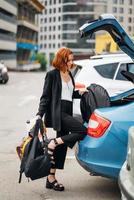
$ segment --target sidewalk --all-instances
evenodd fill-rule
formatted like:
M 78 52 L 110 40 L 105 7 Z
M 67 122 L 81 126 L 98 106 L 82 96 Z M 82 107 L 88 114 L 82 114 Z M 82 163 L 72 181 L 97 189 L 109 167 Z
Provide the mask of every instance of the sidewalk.
M 1 171 L 0 184 L 0 200 L 31 200 L 29 199 L 36 200 L 64 200 L 62 199 L 69 200 L 90 200 L 99 200 L 103 199 L 110 200 L 119 200 L 119 192 L 117 186 L 114 182 L 110 180 L 97 177 L 92 177 L 84 170 L 79 166 L 75 159 L 66 159 L 65 169 L 57 172 L 57 176 L 59 181 L 64 184 L 65 188 L 66 188 L 65 192 L 58 192 L 51 190 L 45 189 L 45 178 L 34 181 L 29 182 L 23 174 L 22 178 L 22 182 L 20 184 L 18 183 L 19 173 L 19 168 L 20 162 L 18 158 L 17 160 L 16 154 L 0 154 L 0 167 Z M 105 198 L 108 194 L 109 198 Z M 116 196 L 113 196 L 113 192 L 114 194 Z

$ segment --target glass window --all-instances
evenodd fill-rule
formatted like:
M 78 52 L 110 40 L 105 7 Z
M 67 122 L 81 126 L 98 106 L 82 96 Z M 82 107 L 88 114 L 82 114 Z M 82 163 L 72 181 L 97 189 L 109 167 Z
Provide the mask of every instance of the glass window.
M 121 73 L 121 71 L 125 70 L 123 71 L 128 71 L 132 73 L 134 73 L 134 63 L 127 63 L 129 64 L 124 63 L 122 64 L 121 64 L 116 77 L 116 80 L 127 80 Z
M 111 63 L 107 64 L 95 66 L 94 67 L 99 74 L 105 78 L 113 79 L 113 78 L 115 74 L 116 68 L 117 70 L 118 63 Z
M 129 0 L 129 5 L 132 5 L 132 0 Z
M 127 69 L 127 65 L 124 63 L 120 65 L 118 72 L 115 79 L 118 80 L 127 80 L 121 73 L 121 71 L 126 71 Z
M 124 4 L 124 0 L 120 0 L 120 4 Z
M 127 66 L 128 71 L 134 73 L 134 63 L 128 63 Z
M 132 8 L 129 8 L 128 11 L 129 14 L 132 14 Z
M 124 11 L 124 10 L 121 6 L 119 9 L 119 13 L 123 13 Z
M 115 7 L 113 7 L 113 13 L 117 13 L 117 8 Z

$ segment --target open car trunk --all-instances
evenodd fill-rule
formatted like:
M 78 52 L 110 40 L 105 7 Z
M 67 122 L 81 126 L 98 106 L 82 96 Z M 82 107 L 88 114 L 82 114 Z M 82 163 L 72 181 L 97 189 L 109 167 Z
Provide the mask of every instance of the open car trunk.
M 134 60 L 134 44 L 128 35 L 113 15 L 108 14 L 104 14 L 99 17 L 99 19 L 86 23 L 82 26 L 80 27 L 79 31 L 81 35 L 81 37 L 85 37 L 87 36 L 91 37 L 93 33 L 102 30 L 109 32 L 113 39 L 117 44 L 122 51 L 123 51 Z M 90 89 L 90 94 L 85 95 L 85 99 L 81 99 L 81 103 L 83 108 L 81 110 L 83 120 L 87 122 L 89 118 L 85 117 L 86 116 L 90 116 L 92 113 L 94 109 L 104 107 L 128 104 L 129 103 L 134 101 L 134 89 L 132 89 L 123 93 L 110 98 L 106 93 L 105 89 L 97 87 L 99 88 L 92 91 Z M 134 74 L 128 71 L 121 71 L 122 75 L 126 78 L 133 83 L 134 83 Z M 84 103 L 86 107 L 87 106 L 88 107 L 84 108 Z M 102 92 L 98 91 L 102 89 Z M 95 94 L 96 91 L 99 94 Z M 103 93 L 104 95 L 100 94 Z
M 79 31 L 81 35 L 81 37 L 85 37 L 87 36 L 91 37 L 93 33 L 98 31 L 103 30 L 107 31 L 111 35 L 113 39 L 117 44 L 122 51 L 123 51 L 129 56 L 133 59 L 134 59 L 134 44 L 133 42 L 125 31 L 122 27 L 118 22 L 114 16 L 109 14 L 104 14 L 100 16 L 99 19 L 93 21 L 85 24 L 79 28 Z

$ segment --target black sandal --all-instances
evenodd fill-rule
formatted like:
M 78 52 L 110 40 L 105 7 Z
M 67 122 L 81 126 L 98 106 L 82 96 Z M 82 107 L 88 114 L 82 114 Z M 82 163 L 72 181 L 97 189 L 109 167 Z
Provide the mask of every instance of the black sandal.
M 62 184 L 58 183 L 56 179 L 52 182 L 49 182 L 48 178 L 47 176 L 46 185 L 47 190 L 48 189 L 52 189 L 56 191 L 64 191 L 65 188 L 64 187 Z M 50 171 L 50 175 L 55 175 L 55 173 L 51 173 Z

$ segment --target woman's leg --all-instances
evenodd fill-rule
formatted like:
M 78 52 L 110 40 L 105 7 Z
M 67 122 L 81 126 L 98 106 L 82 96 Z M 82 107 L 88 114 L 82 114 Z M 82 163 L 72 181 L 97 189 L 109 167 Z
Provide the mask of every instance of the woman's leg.
M 49 144 L 49 146 L 52 146 L 54 148 L 58 145 L 64 144 L 64 143 L 68 146 L 70 146 L 70 144 L 74 143 L 80 140 L 84 139 L 84 138 L 86 135 L 87 128 L 80 122 L 78 120 L 71 116 L 65 113 L 62 113 L 62 124 L 64 128 L 66 131 L 71 132 L 69 135 L 66 135 L 56 138 L 56 140 L 52 140 Z M 57 141 L 57 144 L 56 143 Z
M 56 169 L 62 169 L 64 168 L 64 164 L 66 156 L 67 149 L 67 145 L 63 144 L 64 145 L 60 145 L 55 148 L 55 144 L 54 146 L 55 150 L 53 154 L 54 159 L 55 163 L 53 166 L 53 167 L 52 169 L 51 167 L 50 174 L 48 175 L 47 182 L 49 181 L 51 183 L 55 181 L 56 179 L 55 174 L 56 176 Z M 61 136 L 68 135 L 68 132 L 64 131 L 60 131 L 58 132 L 57 133 L 57 137 Z M 62 186 L 63 189 L 63 186 L 64 185 L 60 184 L 60 190 Z M 51 149 L 53 148 L 51 145 Z
M 50 155 L 51 159 L 52 166 L 51 167 L 50 172 L 47 178 L 46 183 L 46 188 L 51 189 L 53 189 L 57 191 L 62 191 L 64 190 L 64 186 L 62 184 L 58 183 L 55 177 L 56 169 L 55 167 L 54 154 L 53 155 L 55 148 L 55 146 L 51 144 L 50 147 L 48 144 L 48 154 Z M 51 143 L 50 141 L 49 145 Z

